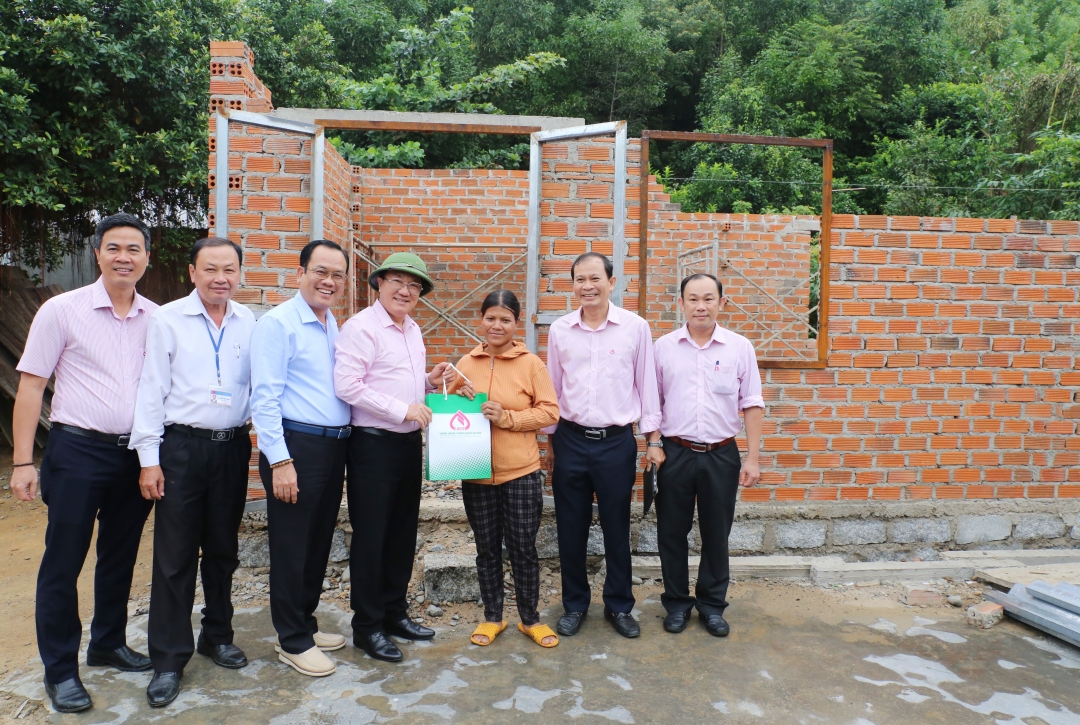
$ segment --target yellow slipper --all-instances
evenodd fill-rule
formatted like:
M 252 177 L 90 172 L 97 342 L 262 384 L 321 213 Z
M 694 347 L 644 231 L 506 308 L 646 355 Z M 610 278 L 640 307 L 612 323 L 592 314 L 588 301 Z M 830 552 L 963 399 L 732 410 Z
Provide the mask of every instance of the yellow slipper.
M 481 622 L 474 631 L 470 638 L 473 643 L 479 646 L 486 646 L 494 642 L 495 638 L 507 628 L 508 623 L 504 621 L 499 623 L 491 622 Z M 478 635 L 486 636 L 489 641 L 485 643 L 477 640 Z
M 554 647 L 558 645 L 558 636 L 545 624 L 539 623 L 527 629 L 520 621 L 518 627 L 519 631 L 532 639 L 537 644 L 543 647 L 548 648 Z M 546 637 L 555 637 L 554 643 L 544 644 L 543 641 Z

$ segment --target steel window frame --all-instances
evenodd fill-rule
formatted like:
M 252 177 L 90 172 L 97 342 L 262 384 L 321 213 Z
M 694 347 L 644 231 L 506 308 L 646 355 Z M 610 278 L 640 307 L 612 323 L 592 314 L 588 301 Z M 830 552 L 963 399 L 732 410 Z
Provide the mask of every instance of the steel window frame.
M 823 151 L 822 168 L 822 211 L 820 219 L 821 229 L 819 239 L 819 288 L 817 346 L 817 360 L 758 360 L 758 367 L 784 369 L 819 369 L 827 367 L 828 339 L 831 227 L 832 223 L 833 139 L 823 139 L 651 130 L 641 132 L 641 158 L 639 170 L 640 217 L 639 226 L 639 315 L 645 317 L 647 304 L 649 204 L 648 206 L 649 140 L 709 143 L 819 148 Z

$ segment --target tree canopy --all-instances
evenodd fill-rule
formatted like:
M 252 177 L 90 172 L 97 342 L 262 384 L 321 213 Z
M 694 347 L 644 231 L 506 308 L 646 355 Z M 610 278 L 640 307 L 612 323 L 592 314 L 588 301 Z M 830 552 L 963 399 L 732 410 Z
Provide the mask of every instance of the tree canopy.
M 0 253 L 48 263 L 85 235 L 94 216 L 128 209 L 151 220 L 159 236 L 205 224 L 206 200 L 208 43 L 212 39 L 245 39 L 256 53 L 256 72 L 273 92 L 275 105 L 581 116 L 589 123 L 625 118 L 633 132 L 648 128 L 835 138 L 836 209 L 865 213 L 1080 218 L 1080 71 L 1077 67 L 1080 0 L 475 0 L 471 6 L 443 0 L 10 0 L 0 15 Z M 727 211 L 816 210 L 820 205 L 820 154 L 800 149 L 655 143 L 652 157 L 663 183 L 686 209 Z M 527 164 L 527 146 L 514 139 L 353 132 L 331 139 L 351 162 L 367 166 L 520 167 Z

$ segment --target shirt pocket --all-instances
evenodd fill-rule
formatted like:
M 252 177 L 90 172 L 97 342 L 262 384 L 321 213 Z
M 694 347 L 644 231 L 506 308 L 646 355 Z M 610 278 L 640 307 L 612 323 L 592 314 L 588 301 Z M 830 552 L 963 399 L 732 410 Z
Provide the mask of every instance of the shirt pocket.
M 730 366 L 718 366 L 708 373 L 708 382 L 709 388 L 714 394 L 721 395 L 733 395 L 737 393 L 739 389 L 739 383 L 737 366 L 732 365 Z
M 236 381 L 241 387 L 247 387 L 250 383 L 250 348 L 240 347 L 242 348 L 235 348 L 231 351 L 238 359 L 235 377 Z
M 601 348 L 600 353 L 604 361 L 604 367 L 608 377 L 612 381 L 617 381 L 633 388 L 634 378 L 634 352 L 631 348 L 609 347 Z

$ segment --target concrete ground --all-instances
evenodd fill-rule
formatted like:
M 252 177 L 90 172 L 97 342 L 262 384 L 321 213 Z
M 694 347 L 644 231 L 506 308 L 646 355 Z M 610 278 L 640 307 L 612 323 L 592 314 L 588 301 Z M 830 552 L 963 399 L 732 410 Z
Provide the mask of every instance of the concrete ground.
M 253 662 L 242 671 L 223 670 L 197 655 L 186 670 L 181 697 L 167 710 L 150 710 L 143 697 L 148 673 L 126 674 L 84 667 L 81 675 L 95 699 L 95 708 L 85 714 L 60 716 L 37 704 L 43 696 L 39 663 L 14 671 L 0 687 L 0 719 L 23 715 L 18 722 L 79 723 L 128 723 L 170 720 L 179 723 L 570 723 L 826 723 L 847 724 L 974 723 L 1080 725 L 1080 651 L 1008 619 L 988 632 L 965 625 L 962 610 L 949 607 L 914 608 L 900 604 L 889 587 L 823 589 L 806 585 L 753 582 L 732 586 L 729 639 L 711 638 L 696 620 L 679 636 L 662 631 L 657 589 L 640 590 L 637 615 L 644 628 L 640 640 L 624 640 L 613 633 L 596 604 L 579 635 L 550 650 L 541 649 L 511 627 L 487 649 L 469 644 L 470 625 L 442 626 L 434 643 L 403 644 L 407 660 L 399 666 L 373 661 L 351 646 L 333 654 L 338 672 L 322 680 L 303 677 L 276 660 L 269 611 L 262 607 L 237 611 L 236 640 Z M 322 629 L 350 634 L 348 613 L 324 602 L 319 613 Z M 145 615 L 132 619 L 130 643 L 145 652 Z M 558 609 L 544 615 L 551 622 Z

